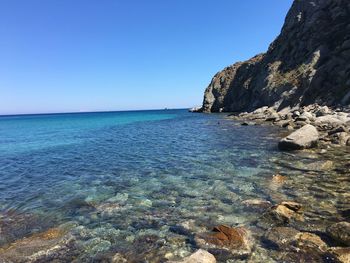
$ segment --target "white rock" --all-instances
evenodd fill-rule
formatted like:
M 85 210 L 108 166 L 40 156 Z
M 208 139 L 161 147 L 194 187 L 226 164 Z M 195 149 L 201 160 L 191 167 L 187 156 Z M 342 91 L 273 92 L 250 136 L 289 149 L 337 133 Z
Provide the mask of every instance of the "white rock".
M 345 121 L 338 118 L 337 116 L 333 115 L 324 115 L 326 116 L 317 117 L 315 121 L 315 124 L 330 124 L 341 125 L 345 123 Z
M 317 130 L 314 126 L 308 124 L 297 130 L 288 136 L 284 138 L 279 142 L 278 146 L 280 150 L 298 150 L 315 147 L 317 144 L 319 138 L 319 134 Z
M 205 250 L 201 249 L 200 249 L 194 253 L 188 257 L 187 257 L 180 261 L 170 261 L 173 263 L 216 263 L 216 260 L 214 256 Z

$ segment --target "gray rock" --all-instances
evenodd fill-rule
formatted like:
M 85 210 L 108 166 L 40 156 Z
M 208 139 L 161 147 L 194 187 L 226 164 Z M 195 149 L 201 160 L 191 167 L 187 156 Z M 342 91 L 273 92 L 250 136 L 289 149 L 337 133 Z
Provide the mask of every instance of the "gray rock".
M 319 138 L 319 134 L 317 130 L 313 125 L 307 124 L 298 130 L 294 132 L 288 136 L 284 138 L 279 142 L 278 146 L 280 150 L 299 150 L 304 149 L 311 148 L 316 146 Z
M 322 106 L 324 107 L 319 107 L 315 113 L 316 115 L 316 117 L 324 116 L 327 115 L 331 113 L 331 110 L 326 106 Z
M 339 119 L 337 116 L 333 115 L 324 115 L 326 116 L 317 117 L 315 121 L 315 124 L 330 124 L 334 126 L 337 126 L 345 124 L 344 120 Z
M 275 112 L 276 113 L 272 113 L 264 120 L 267 121 L 278 121 L 280 118 L 279 114 Z

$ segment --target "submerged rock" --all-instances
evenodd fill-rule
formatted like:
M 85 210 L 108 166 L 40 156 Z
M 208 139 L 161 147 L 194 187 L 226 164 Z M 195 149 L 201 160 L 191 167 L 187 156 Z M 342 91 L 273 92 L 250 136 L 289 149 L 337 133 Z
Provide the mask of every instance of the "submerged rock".
M 111 262 L 114 263 L 126 263 L 128 262 L 126 258 L 121 254 L 120 253 L 116 253 L 112 258 Z
M 75 239 L 72 235 L 68 233 L 68 229 L 62 228 L 53 228 L 41 233 L 34 234 L 26 238 L 21 239 L 12 243 L 8 246 L 0 248 L 0 262 L 51 262 L 55 260 L 70 261 L 76 256 L 77 252 Z
M 251 235 L 249 230 L 243 227 L 237 227 L 233 228 L 228 226 L 220 225 L 216 227 L 215 226 L 212 232 L 199 234 L 195 236 L 195 241 L 198 247 L 209 250 L 211 252 L 215 255 L 219 254 L 230 254 L 234 256 L 240 257 L 244 257 L 248 256 L 251 252 L 252 248 L 252 242 Z
M 278 146 L 280 150 L 299 150 L 303 149 L 312 148 L 316 146 L 319 138 L 319 134 L 317 130 L 313 125 L 307 124 L 298 130 L 294 132 L 288 136 L 284 138 L 279 142 Z
M 350 247 L 345 248 L 341 247 L 335 247 L 337 248 L 332 248 L 331 247 L 330 252 L 333 257 L 332 260 L 336 260 L 341 263 L 350 263 Z
M 299 233 L 299 231 L 293 228 L 289 227 L 274 227 L 269 230 L 264 236 L 264 241 L 268 244 L 274 247 L 279 249 L 283 249 L 288 246 L 289 246 L 292 241 L 293 241 L 295 236 Z
M 208 252 L 202 249 L 200 249 L 196 251 L 196 252 L 180 261 L 169 261 L 169 263 L 216 263 L 216 260 L 214 256 Z
M 323 258 L 327 257 L 327 244 L 318 236 L 312 233 L 305 232 L 301 232 L 293 228 L 289 227 L 273 227 L 264 235 L 263 240 L 266 245 L 273 248 L 278 251 L 283 251 L 283 253 L 279 253 L 279 262 L 323 262 Z
M 265 223 L 272 225 L 284 225 L 289 223 L 292 221 L 304 221 L 304 219 L 302 213 L 302 207 L 299 203 L 293 202 L 282 202 L 282 203 L 274 206 L 267 210 L 262 217 L 262 221 Z
M 346 245 L 350 246 L 350 223 L 346 222 L 341 222 L 334 224 L 327 228 L 327 233 L 336 241 L 345 245 Z
M 271 207 L 272 203 L 266 200 L 256 199 L 250 199 L 242 201 L 242 204 L 246 207 L 255 210 L 260 210 L 258 211 L 265 210 L 270 207 Z
M 274 174 L 276 175 L 273 175 L 272 179 L 272 183 L 277 184 L 283 184 L 286 180 L 287 178 L 286 177 L 279 174 Z

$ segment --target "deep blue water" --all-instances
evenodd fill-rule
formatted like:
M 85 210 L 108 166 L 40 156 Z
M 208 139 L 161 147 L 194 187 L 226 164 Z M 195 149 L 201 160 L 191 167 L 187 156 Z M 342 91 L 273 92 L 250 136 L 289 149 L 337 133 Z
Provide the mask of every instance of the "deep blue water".
M 143 249 L 138 240 L 145 235 L 155 235 L 161 239 L 172 235 L 171 228 L 181 223 L 191 222 L 195 230 L 219 224 L 238 225 L 251 225 L 258 215 L 246 210 L 241 204 L 242 200 L 254 198 L 269 200 L 273 203 L 289 199 L 303 201 L 305 197 L 319 204 L 319 189 L 314 190 L 308 187 L 328 180 L 326 174 L 324 178 L 307 177 L 292 165 L 313 161 L 313 156 L 295 155 L 279 153 L 276 146 L 281 130 L 268 126 L 243 126 L 226 118 L 224 114 L 195 114 L 182 110 L 162 110 L 157 111 L 140 111 L 16 116 L 0 117 L 0 214 L 1 218 L 33 215 L 37 219 L 15 227 L 11 236 L 0 239 L 2 243 L 11 242 L 15 239 L 67 222 L 73 222 L 90 233 L 92 239 L 101 241 L 99 253 L 119 249 L 142 255 L 150 248 Z M 271 176 L 280 170 L 290 181 L 303 180 L 304 186 L 288 184 L 282 188 L 271 184 Z M 163 255 L 170 251 L 178 258 L 196 249 L 190 244 L 185 243 L 163 248 Z M 338 196 L 324 194 L 325 202 L 336 203 Z M 81 257 L 94 258 L 96 251 L 92 249 Z M 113 233 L 113 238 L 107 237 L 106 232 Z

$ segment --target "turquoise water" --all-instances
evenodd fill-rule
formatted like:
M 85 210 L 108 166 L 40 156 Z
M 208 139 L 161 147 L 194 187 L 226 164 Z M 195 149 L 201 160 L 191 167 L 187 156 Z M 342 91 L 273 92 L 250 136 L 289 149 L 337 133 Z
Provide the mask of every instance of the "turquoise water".
M 304 170 L 305 166 L 320 159 L 327 160 L 327 155 L 321 157 L 314 153 L 287 154 L 278 152 L 276 145 L 282 130 L 268 126 L 244 126 L 227 119 L 225 115 L 215 114 L 210 115 L 189 113 L 185 110 L 165 110 L 161 111 L 148 111 L 36 115 L 0 117 L 0 217 L 6 224 L 2 228 L 3 234 L 0 238 L 0 246 L 41 231 L 70 222 L 76 226 L 72 231 L 76 237 L 80 247 L 77 258 L 84 262 L 119 252 L 125 255 L 130 261 L 141 262 L 146 259 L 150 262 L 164 262 L 166 255 L 172 259 L 180 258 L 196 250 L 196 246 L 185 237 L 172 229 L 179 224 L 190 224 L 193 232 L 200 232 L 219 224 L 254 226 L 259 213 L 248 211 L 240 203 L 246 199 L 259 198 L 276 203 L 286 200 L 300 201 L 308 207 L 306 217 L 313 224 L 323 226 L 326 222 L 340 216 L 338 210 L 347 208 L 342 195 L 348 191 L 348 183 L 342 189 L 329 187 L 330 183 L 348 180 L 343 175 L 347 170 L 340 164 L 337 171 L 320 171 L 316 179 L 314 170 Z M 272 175 L 279 171 L 286 176 L 286 183 L 282 186 L 271 184 Z M 268 258 L 268 248 L 259 245 L 257 254 Z

